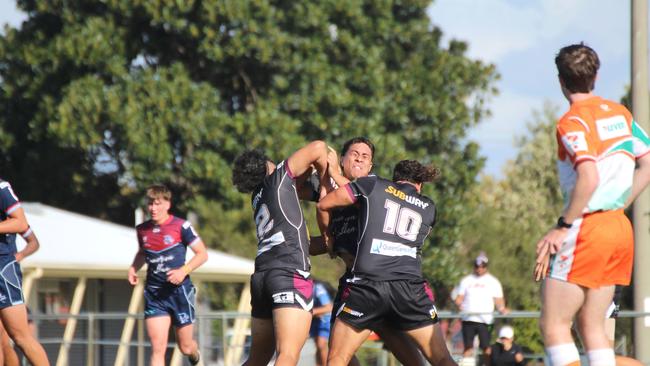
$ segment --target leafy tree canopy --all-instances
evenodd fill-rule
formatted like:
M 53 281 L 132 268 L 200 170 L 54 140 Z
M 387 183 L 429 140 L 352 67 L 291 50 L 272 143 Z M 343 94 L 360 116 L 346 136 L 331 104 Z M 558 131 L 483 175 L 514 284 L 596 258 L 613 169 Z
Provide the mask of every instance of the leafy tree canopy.
M 177 211 L 197 213 L 202 236 L 210 246 L 237 254 L 253 256 L 255 243 L 248 198 L 235 192 L 230 181 L 230 163 L 246 147 L 262 147 L 278 161 L 311 139 L 323 139 L 335 147 L 354 135 L 366 135 L 377 143 L 377 173 L 388 176 L 396 161 L 410 157 L 442 167 L 443 178 L 425 192 L 434 197 L 441 211 L 438 224 L 424 253 L 426 274 L 438 284 L 446 284 L 458 274 L 454 269 L 457 238 L 468 214 L 466 202 L 483 163 L 476 144 L 467 141 L 465 131 L 487 114 L 485 100 L 494 93 L 495 67 L 465 56 L 466 44 L 456 41 L 441 45 L 442 31 L 431 24 L 425 12 L 430 0 L 327 0 L 316 2 L 257 0 L 198 0 L 176 1 L 112 0 L 97 1 L 19 0 L 18 5 L 29 17 L 18 29 L 7 28 L 0 40 L 0 149 L 5 157 L 0 163 L 4 177 L 13 181 L 22 197 L 130 224 L 133 210 L 140 202 L 144 187 L 155 182 L 167 182 L 175 193 Z

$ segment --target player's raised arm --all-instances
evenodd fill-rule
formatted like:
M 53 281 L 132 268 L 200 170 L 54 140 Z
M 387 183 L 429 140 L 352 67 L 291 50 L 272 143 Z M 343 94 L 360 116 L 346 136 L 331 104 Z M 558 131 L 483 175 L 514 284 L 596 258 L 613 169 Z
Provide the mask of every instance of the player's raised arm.
M 327 146 L 325 142 L 317 140 L 306 145 L 295 152 L 287 159 L 287 163 L 292 175 L 295 177 L 299 176 L 306 172 L 313 164 L 318 171 L 321 178 L 321 184 L 327 170 Z
M 319 210 L 330 210 L 338 207 L 342 207 L 350 205 L 355 202 L 355 198 L 348 184 L 335 190 L 331 192 L 321 199 L 317 205 Z

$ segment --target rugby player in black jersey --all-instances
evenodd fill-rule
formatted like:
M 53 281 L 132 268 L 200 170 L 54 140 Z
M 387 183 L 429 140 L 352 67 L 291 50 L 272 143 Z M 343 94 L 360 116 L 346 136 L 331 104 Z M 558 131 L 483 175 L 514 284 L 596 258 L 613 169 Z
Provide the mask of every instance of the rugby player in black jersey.
M 249 150 L 237 157 L 233 167 L 233 183 L 241 193 L 250 193 L 258 240 L 258 249 L 255 261 L 255 271 L 251 278 L 252 332 L 252 343 L 249 358 L 243 365 L 267 365 L 275 352 L 277 356 L 275 365 L 296 365 L 302 348 L 309 334 L 313 303 L 313 283 L 310 276 L 309 245 L 305 220 L 300 205 L 296 179 L 311 172 L 311 165 L 316 166 L 322 186 L 330 185 L 327 173 L 327 145 L 321 141 L 314 141 L 298 150 L 285 160 L 275 165 L 259 150 Z
M 352 278 L 351 270 L 357 250 L 358 228 L 358 205 L 352 205 L 331 211 L 331 215 L 323 215 L 330 221 L 324 224 L 329 230 L 332 252 L 343 260 L 347 270 L 340 279 L 330 322 L 334 323 L 336 316 L 342 305 L 341 297 L 348 279 Z M 335 152 L 331 150 L 328 157 L 328 172 L 337 185 L 341 187 L 358 178 L 368 176 L 372 168 L 375 151 L 375 145 L 366 137 L 355 137 L 345 142 L 341 150 L 340 169 L 338 159 Z M 414 343 L 404 334 L 382 325 L 375 329 L 388 349 L 393 353 L 401 364 L 417 366 L 423 364 L 423 358 Z M 325 253 L 326 249 L 323 245 L 324 241 L 319 237 L 312 237 L 311 254 L 316 255 Z M 358 359 L 354 355 L 349 363 L 353 366 L 359 365 Z
M 437 312 L 433 300 L 433 294 L 421 271 L 421 248 L 435 221 L 436 211 L 433 201 L 420 193 L 422 184 L 431 181 L 439 174 L 438 170 L 411 160 L 404 160 L 395 165 L 393 182 L 376 176 L 362 177 L 341 187 L 325 196 L 318 204 L 319 209 L 330 210 L 359 203 L 359 237 L 357 254 L 352 267 L 352 276 L 343 292 L 341 309 L 334 324 L 328 357 L 328 365 L 347 365 L 353 355 L 374 328 L 384 324 L 405 333 L 413 339 L 429 362 L 436 365 L 456 365 L 449 353 L 439 326 Z

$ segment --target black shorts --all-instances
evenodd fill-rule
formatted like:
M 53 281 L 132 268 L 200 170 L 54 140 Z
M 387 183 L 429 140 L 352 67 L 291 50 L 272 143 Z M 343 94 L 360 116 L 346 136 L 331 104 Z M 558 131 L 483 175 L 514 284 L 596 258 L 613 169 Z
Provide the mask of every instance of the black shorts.
M 256 318 L 271 319 L 273 309 L 284 307 L 294 307 L 303 309 L 307 311 L 311 311 L 313 307 L 313 282 L 308 272 L 279 268 L 254 273 L 251 277 L 251 298 L 252 316 Z
M 341 306 L 343 303 L 341 299 L 343 293 L 347 285 L 347 281 L 353 277 L 351 272 L 347 271 L 339 278 L 337 291 L 335 297 L 333 301 L 333 306 L 330 321 L 332 327 L 339 312 L 342 310 Z
M 462 321 L 462 333 L 463 341 L 465 349 L 472 348 L 473 346 L 474 338 L 478 333 L 479 341 L 479 347 L 482 349 L 487 349 L 490 345 L 490 340 L 491 326 L 487 324 L 483 323 L 476 322 L 470 321 Z
M 383 281 L 358 280 L 348 284 L 341 294 L 341 303 L 339 307 L 337 317 L 348 324 L 359 329 L 370 329 L 375 330 L 382 324 L 394 329 L 406 331 L 438 323 L 438 315 L 433 299 L 433 294 L 427 282 L 423 279 L 413 280 Z

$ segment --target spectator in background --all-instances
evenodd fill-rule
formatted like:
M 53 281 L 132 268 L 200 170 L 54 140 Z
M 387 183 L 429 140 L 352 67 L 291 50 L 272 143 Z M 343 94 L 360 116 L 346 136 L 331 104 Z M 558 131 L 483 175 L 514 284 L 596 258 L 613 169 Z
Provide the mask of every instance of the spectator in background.
M 313 316 L 310 329 L 310 337 L 312 337 L 316 346 L 316 365 L 321 366 L 325 366 L 327 362 L 328 344 L 330 333 L 330 328 L 331 312 L 333 308 L 333 302 L 330 293 L 331 285 L 319 280 L 314 279 L 314 306 L 312 312 Z
M 489 361 L 488 366 L 521 366 L 525 365 L 522 347 L 514 343 L 514 329 L 510 326 L 506 325 L 500 328 L 497 342 L 491 346 L 491 350 L 489 354 Z
M 475 336 L 479 336 L 479 346 L 487 358 L 490 352 L 490 335 L 493 318 L 492 312 L 496 309 L 502 314 L 507 313 L 501 284 L 498 279 L 488 272 L 488 258 L 482 251 L 474 262 L 474 271 L 463 278 L 457 288 L 457 294 L 454 299 L 455 304 L 459 307 L 460 311 L 469 314 L 462 316 L 462 331 L 464 347 L 463 357 L 471 357 L 473 353 L 473 344 Z M 476 315 L 470 315 L 473 313 L 483 313 Z

